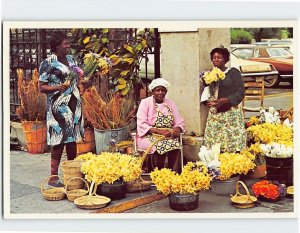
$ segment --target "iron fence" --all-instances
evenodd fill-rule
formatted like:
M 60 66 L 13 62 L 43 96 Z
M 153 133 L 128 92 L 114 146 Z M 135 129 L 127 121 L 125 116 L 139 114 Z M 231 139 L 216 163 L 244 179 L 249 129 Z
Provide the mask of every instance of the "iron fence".
M 72 37 L 71 29 L 20 29 L 10 29 L 10 108 L 11 116 L 14 117 L 16 108 L 20 104 L 17 92 L 17 74 L 16 70 L 19 68 L 24 69 L 25 79 L 31 79 L 34 69 L 38 69 L 40 62 L 50 54 L 50 42 L 51 34 L 55 31 L 63 31 L 71 36 L 71 41 L 76 41 L 76 38 Z M 160 77 L 160 39 L 158 29 L 154 29 L 153 46 L 146 51 L 143 56 L 143 59 L 148 60 L 150 55 L 153 56 L 154 68 L 154 74 L 149 75 L 148 62 L 143 63 L 145 67 L 143 68 L 145 71 L 143 81 L 146 83 L 150 82 L 150 79 L 154 77 Z M 137 28 L 120 28 L 118 29 L 110 29 L 109 38 L 109 45 L 112 50 L 121 46 L 125 43 L 129 43 L 137 37 Z

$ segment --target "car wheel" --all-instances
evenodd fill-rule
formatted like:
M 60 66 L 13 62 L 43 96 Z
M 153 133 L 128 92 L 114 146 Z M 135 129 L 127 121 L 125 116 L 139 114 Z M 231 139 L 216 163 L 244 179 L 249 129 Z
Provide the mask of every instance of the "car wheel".
M 270 88 L 278 86 L 279 82 L 280 82 L 279 77 L 280 76 L 267 76 L 265 79 L 264 85 L 266 85 L 264 86 Z

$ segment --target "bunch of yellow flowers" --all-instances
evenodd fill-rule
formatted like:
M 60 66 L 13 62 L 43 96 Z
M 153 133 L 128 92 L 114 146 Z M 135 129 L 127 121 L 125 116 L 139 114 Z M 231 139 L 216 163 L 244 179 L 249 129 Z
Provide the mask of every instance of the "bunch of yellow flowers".
M 203 78 L 206 84 L 208 85 L 214 82 L 216 82 L 220 80 L 224 80 L 225 78 L 225 73 L 218 68 L 216 67 L 215 67 L 210 71 L 208 71 L 204 73 Z
M 84 70 L 85 75 L 89 76 L 95 72 L 96 70 L 98 71 L 100 75 L 105 75 L 109 73 L 111 67 L 111 63 L 109 59 L 104 57 L 102 57 L 98 54 L 96 54 L 91 52 L 84 55 Z
M 100 184 L 106 182 L 111 184 L 115 181 L 119 180 L 123 180 L 125 182 L 137 179 L 141 175 L 142 171 L 141 166 L 141 159 L 127 154 L 115 153 L 104 152 L 99 155 L 91 155 L 90 153 L 83 155 L 79 156 L 78 159 L 87 159 L 83 163 L 81 167 L 81 171 L 85 174 L 85 179 L 89 182 L 95 182 L 96 184 Z
M 177 174 L 169 169 L 164 168 L 160 170 L 156 169 L 150 173 L 151 180 L 156 186 L 157 190 L 161 192 L 166 195 L 173 193 L 190 194 L 195 194 L 201 190 L 205 190 L 209 189 L 211 180 L 207 167 L 201 162 L 190 162 L 185 165 L 181 174 Z
M 293 129 L 290 127 L 283 124 L 277 124 L 265 123 L 263 124 L 251 126 L 247 129 L 248 134 L 250 139 L 252 139 L 256 142 L 266 144 L 273 142 L 287 146 L 293 146 Z
M 250 170 L 254 169 L 255 165 L 253 161 L 255 157 L 250 153 L 239 154 L 237 153 L 231 153 L 225 152 L 227 153 L 222 153 L 219 155 L 220 165 L 220 176 L 217 178 L 220 180 L 227 180 L 233 175 L 238 174 L 242 174 L 246 175 Z

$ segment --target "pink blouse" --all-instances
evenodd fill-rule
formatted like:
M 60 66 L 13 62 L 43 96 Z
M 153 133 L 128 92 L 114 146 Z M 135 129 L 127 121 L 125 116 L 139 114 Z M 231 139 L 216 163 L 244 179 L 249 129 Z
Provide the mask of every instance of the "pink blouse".
M 151 142 L 145 137 L 144 137 L 149 130 L 151 128 L 154 126 L 157 116 L 157 112 L 155 106 L 155 102 L 153 98 L 153 95 L 142 100 L 139 106 L 137 114 L 137 148 L 142 150 L 146 150 L 149 146 Z M 162 113 L 163 114 L 168 114 L 168 109 L 165 105 L 165 104 L 169 107 L 173 114 L 174 119 L 174 123 L 173 128 L 178 127 L 180 127 L 184 132 L 185 128 L 185 124 L 183 119 L 180 115 L 177 107 L 174 102 L 166 98 L 165 99 L 164 104 L 158 104 L 158 107 Z M 153 147 L 149 153 L 151 154 L 155 152 L 155 146 L 153 146 Z

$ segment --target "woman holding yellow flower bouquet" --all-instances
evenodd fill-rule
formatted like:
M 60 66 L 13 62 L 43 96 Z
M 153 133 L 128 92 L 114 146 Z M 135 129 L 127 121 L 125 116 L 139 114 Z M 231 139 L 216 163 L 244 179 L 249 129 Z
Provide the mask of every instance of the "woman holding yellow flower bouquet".
M 210 55 L 214 68 L 209 72 L 204 73 L 202 79 L 207 87 L 208 85 L 210 96 L 207 103 L 209 110 L 204 136 L 204 140 L 203 144 L 210 149 L 214 144 L 221 143 L 221 150 L 224 152 L 236 152 L 240 151 L 246 147 L 246 134 L 244 124 L 244 119 L 242 109 L 238 106 L 244 98 L 245 92 L 244 83 L 240 71 L 235 68 L 231 68 L 224 66 L 228 62 L 230 56 L 229 51 L 225 48 L 215 48 L 211 51 Z

